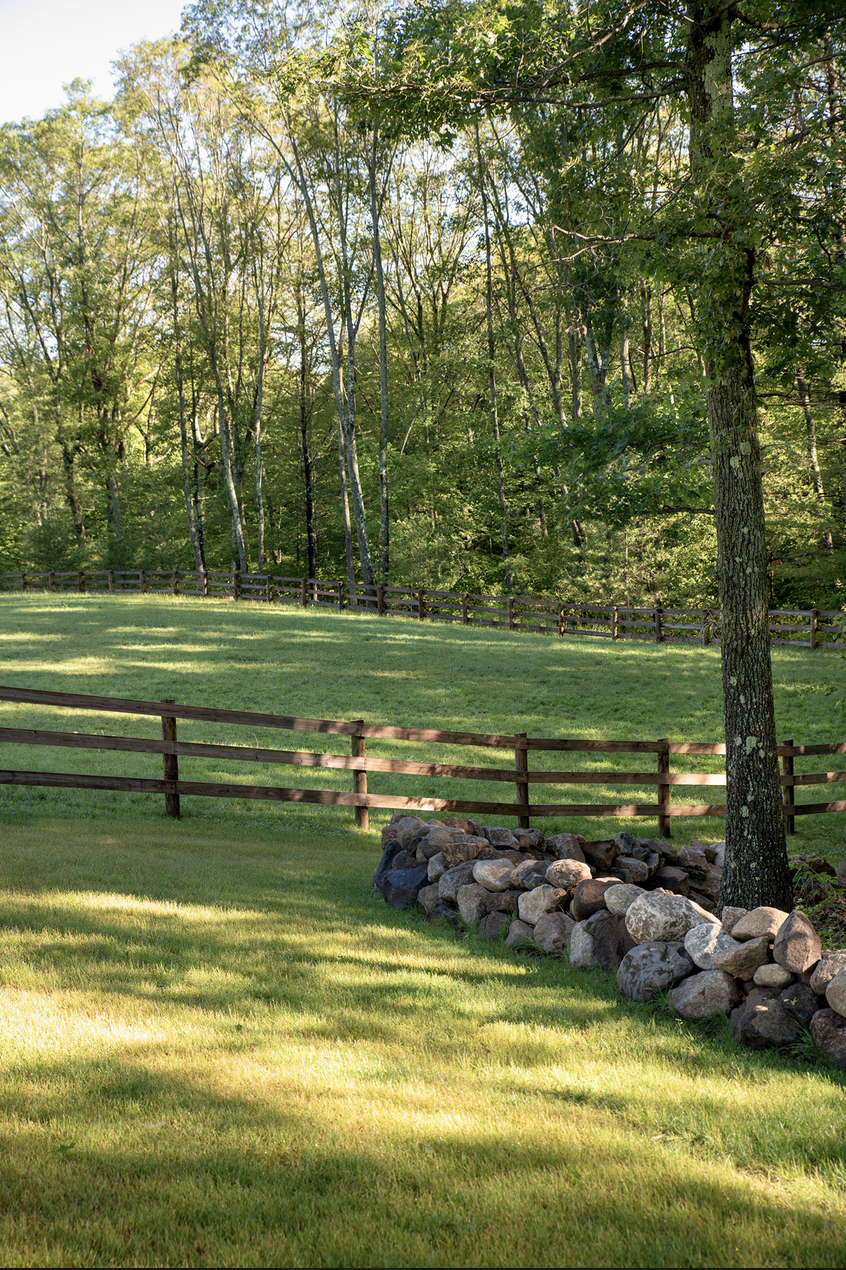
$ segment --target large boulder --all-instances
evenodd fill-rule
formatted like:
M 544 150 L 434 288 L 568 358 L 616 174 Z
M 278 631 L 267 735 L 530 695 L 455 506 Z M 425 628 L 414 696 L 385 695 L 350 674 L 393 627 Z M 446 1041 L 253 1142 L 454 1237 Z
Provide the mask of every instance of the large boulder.
M 783 923 L 788 916 L 788 912 L 769 906 L 761 906 L 750 911 L 739 920 L 731 929 L 731 935 L 735 940 L 742 941 L 766 936 L 770 940 L 774 939 Z
M 412 868 L 390 871 L 385 875 L 381 889 L 386 902 L 393 908 L 402 909 L 416 907 L 419 891 L 428 883 L 427 866 L 422 865 Z
M 539 918 L 534 928 L 534 942 L 548 955 L 560 955 L 567 949 L 572 931 L 575 925 L 573 919 L 566 913 L 558 911 L 545 914 Z
M 830 979 L 825 989 L 825 995 L 828 1005 L 840 1015 L 846 1018 L 846 969 L 842 969 Z
M 815 1047 L 841 1069 L 846 1069 L 846 1018 L 830 1007 L 817 1011 L 811 1020 L 810 1027 L 811 1034 Z
M 719 969 L 714 959 L 716 954 L 741 948 L 742 946 L 716 924 L 702 923 L 688 930 L 684 940 L 685 949 L 696 965 L 702 970 Z
M 474 927 L 493 909 L 490 901 L 493 895 L 486 888 L 475 882 L 470 882 L 460 887 L 457 896 L 458 908 L 462 918 L 469 926 Z
M 636 944 L 683 940 L 690 929 L 702 923 L 720 923 L 712 915 L 687 897 L 659 892 L 647 892 L 636 900 L 628 909 L 625 919 L 629 931 Z
M 644 888 L 631 884 L 621 883 L 607 889 L 604 897 L 607 910 L 616 916 L 624 917 L 634 901 L 645 893 Z
M 567 833 L 560 833 L 545 840 L 544 849 L 558 859 L 571 859 L 585 863 L 585 858 L 582 846 L 585 840 L 578 835 Z
M 565 890 L 546 884 L 519 894 L 517 908 L 520 919 L 534 926 L 544 914 L 560 909 L 567 895 Z
M 680 941 L 655 941 L 635 946 L 623 956 L 617 971 L 617 985 L 622 996 L 629 1000 L 644 1001 L 649 999 L 691 973 L 693 965 Z
M 779 928 L 774 941 L 773 956 L 775 961 L 793 974 L 800 975 L 814 966 L 820 959 L 822 951 L 821 941 L 811 922 L 801 910 L 793 910 Z
M 741 991 L 733 978 L 720 970 L 705 970 L 687 978 L 669 991 L 669 1000 L 673 1007 L 682 1018 L 689 1020 L 709 1018 L 721 1014 L 727 1014 L 741 1000 Z
M 593 955 L 597 964 L 607 969 L 616 969 L 623 958 L 635 945 L 627 929 L 623 918 L 612 914 L 605 909 L 596 912 L 584 921 L 583 926 L 593 939 Z
M 439 889 L 436 883 L 430 883 L 423 886 L 418 893 L 417 900 L 417 905 L 426 915 L 431 917 L 440 904 Z
M 570 858 L 559 858 L 549 865 L 544 878 L 549 884 L 559 888 L 570 889 L 576 887 L 579 883 L 592 879 L 592 872 L 590 866 L 583 862 Z
M 569 958 L 571 966 L 585 969 L 599 966 L 595 953 L 595 942 L 587 927 L 587 922 L 576 923 L 571 931 L 569 949 Z
M 473 881 L 473 875 L 474 861 L 467 861 L 445 871 L 438 880 L 439 894 L 442 903 L 457 905 L 457 897 L 460 887 Z
M 581 881 L 576 885 L 571 902 L 570 909 L 571 914 L 577 922 L 584 921 L 594 913 L 605 908 L 605 894 L 608 889 L 619 884 L 618 878 L 598 877 Z
M 812 990 L 818 995 L 824 995 L 828 984 L 840 970 L 846 969 L 846 951 L 834 951 L 824 950 L 810 977 L 809 984 Z
M 511 877 L 514 867 L 510 860 L 500 858 L 493 860 L 476 860 L 473 869 L 473 877 L 475 881 L 491 892 L 501 892 L 511 889 Z
M 751 991 L 745 1002 L 731 1012 L 730 1021 L 735 1038 L 740 1043 L 755 1048 L 765 1048 L 786 1046 L 796 1041 L 801 1033 L 801 1025 L 785 1007 L 784 1003 L 773 989 L 759 989 Z
M 766 936 L 742 942 L 735 941 L 723 926 L 720 931 L 729 942 L 713 954 L 714 967 L 722 970 L 736 978 L 743 980 L 752 980 L 757 969 L 767 963 L 769 958 L 769 942 Z
M 402 849 L 398 841 L 392 840 L 385 845 L 381 859 L 373 871 L 372 876 L 372 886 L 381 891 L 385 875 L 393 869 L 393 862 Z
M 753 981 L 756 986 L 777 989 L 781 990 L 793 982 L 794 977 L 791 972 L 776 963 L 767 963 L 760 966 L 753 975 Z

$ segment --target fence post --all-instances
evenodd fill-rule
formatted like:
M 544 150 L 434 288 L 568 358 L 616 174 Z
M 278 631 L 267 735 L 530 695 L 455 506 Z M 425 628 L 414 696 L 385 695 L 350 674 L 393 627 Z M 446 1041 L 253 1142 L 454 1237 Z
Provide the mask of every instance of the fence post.
M 796 834 L 795 816 L 787 814 L 787 808 L 793 809 L 795 802 L 794 787 L 792 780 L 794 773 L 794 757 L 792 753 L 782 756 L 782 776 L 790 778 L 790 782 L 783 785 L 782 797 L 785 814 L 785 828 L 787 834 Z M 783 740 L 782 745 L 792 749 L 794 742 L 792 738 Z
M 612 624 L 612 640 L 618 640 L 618 605 L 613 605 Z
M 379 616 L 383 616 L 385 611 L 384 598 L 384 585 L 380 583 L 377 586 L 377 613 Z
M 175 567 L 172 572 L 172 591 L 173 595 L 178 595 L 178 572 Z
M 669 775 L 670 768 L 669 747 L 669 741 L 667 737 L 658 741 L 662 747 L 657 756 L 659 818 L 659 832 L 662 837 L 669 839 L 671 835 L 669 815 L 667 809 L 670 803 L 670 786 L 663 778 Z
M 815 609 L 811 612 L 810 621 L 810 646 L 811 650 L 815 650 L 818 645 L 818 631 L 819 611 Z
M 660 606 L 655 608 L 654 613 L 655 642 L 662 642 L 663 638 L 662 619 L 663 610 Z
M 50 592 L 55 591 L 55 576 L 53 571 L 51 570 L 48 576 L 48 587 Z
M 711 636 L 710 611 L 704 609 L 702 618 L 701 635 L 701 643 L 703 647 L 710 645 Z
M 145 571 L 143 570 L 139 570 L 139 585 L 140 591 L 143 595 L 145 592 Z
M 351 735 L 351 751 L 353 757 L 366 757 L 366 744 L 365 737 L 360 732 Z M 354 790 L 355 794 L 367 795 L 367 774 L 365 770 L 354 770 L 353 775 Z M 355 813 L 356 825 L 366 831 L 369 827 L 369 809 L 365 806 L 355 806 Z M 359 719 L 358 726 L 363 729 L 364 721 Z
M 27 584 L 26 581 L 26 573 L 22 571 L 21 576 L 22 591 L 26 591 Z
M 462 593 L 462 624 L 467 625 L 469 621 L 468 616 L 468 593 Z
M 78 592 L 83 593 L 85 589 L 84 578 L 84 572 L 79 570 L 78 575 Z
M 525 808 L 524 812 L 517 813 L 517 828 L 530 828 L 529 802 L 527 734 L 516 734 L 515 757 L 515 768 L 517 773 L 516 786 L 516 801 L 518 805 Z
M 509 629 L 514 631 L 514 602 L 513 597 L 509 597 L 508 602 L 508 615 Z
M 418 619 L 422 621 L 425 617 L 424 588 L 421 587 L 418 592 Z
M 163 756 L 163 764 L 164 780 L 168 782 L 178 782 L 178 758 L 175 752 L 170 754 L 166 752 Z M 180 818 L 180 796 L 175 786 L 165 793 L 166 813 L 171 817 Z M 170 715 L 162 714 L 162 741 L 175 743 L 177 738 L 176 727 L 176 718 Z M 174 699 L 163 699 L 161 703 L 165 705 L 174 703 Z

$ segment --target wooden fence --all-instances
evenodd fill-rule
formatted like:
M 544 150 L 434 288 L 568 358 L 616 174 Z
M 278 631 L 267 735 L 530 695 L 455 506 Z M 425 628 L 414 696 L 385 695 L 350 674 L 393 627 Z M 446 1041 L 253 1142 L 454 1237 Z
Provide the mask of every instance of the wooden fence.
M 170 570 L 56 572 L 0 574 L 0 590 L 46 590 L 52 592 L 163 593 L 321 607 L 362 609 L 383 616 L 396 616 L 555 634 L 560 637 L 579 635 L 609 639 L 703 645 L 719 642 L 719 613 L 713 610 L 636 607 L 614 604 L 565 604 L 554 598 L 530 596 L 500 596 L 409 587 L 358 584 L 351 590 L 345 581 L 207 571 Z M 773 645 L 826 649 L 843 648 L 843 613 L 839 610 L 799 610 L 770 610 L 770 632 Z
M 155 702 L 9 687 L 0 688 L 0 700 L 60 708 L 161 718 L 162 739 L 49 731 L 26 728 L 0 728 L 0 741 L 12 744 L 157 754 L 163 757 L 162 779 L 0 769 L 0 784 L 163 794 L 168 815 L 179 816 L 181 796 L 241 798 L 354 806 L 357 825 L 368 828 L 368 808 L 515 817 L 519 827 L 529 827 L 531 817 L 657 817 L 660 833 L 669 838 L 671 817 L 725 816 L 725 804 L 675 804 L 669 798 L 673 786 L 726 786 L 725 773 L 670 772 L 672 755 L 725 755 L 725 744 L 692 742 L 558 739 L 407 728 L 353 721 L 333 721 L 182 705 L 170 700 Z M 199 782 L 179 778 L 179 757 L 208 758 L 351 771 L 353 791 Z M 177 739 L 177 720 L 230 724 L 350 737 L 350 755 L 189 742 Z M 369 772 L 513 784 L 516 801 L 507 802 L 375 794 L 367 790 Z M 846 771 L 795 774 L 794 759 L 798 756 L 846 753 L 846 742 L 796 745 L 790 739 L 780 746 L 785 819 L 791 832 L 797 816 L 846 811 L 846 800 L 795 804 L 795 787 L 846 782 Z M 498 768 L 400 760 L 366 755 L 367 739 L 421 742 L 427 744 L 505 749 L 513 756 L 513 766 Z M 655 804 L 536 804 L 530 800 L 530 787 L 539 784 L 643 785 L 656 787 Z M 528 754 L 541 751 L 652 755 L 652 771 L 531 771 Z

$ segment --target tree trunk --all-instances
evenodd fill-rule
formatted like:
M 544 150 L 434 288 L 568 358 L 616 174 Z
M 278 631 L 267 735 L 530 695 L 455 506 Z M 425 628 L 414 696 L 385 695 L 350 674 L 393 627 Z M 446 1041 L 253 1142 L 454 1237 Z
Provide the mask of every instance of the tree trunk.
M 693 186 L 701 189 L 701 223 L 717 236 L 697 315 L 708 379 L 707 404 L 714 478 L 727 779 L 726 853 L 717 911 L 725 906 L 793 908 L 792 884 L 788 866 L 778 763 L 769 633 L 764 505 L 748 312 L 756 258 L 741 236 L 749 213 L 733 164 L 734 117 L 731 54 L 731 9 L 726 7 L 709 19 L 705 5 L 692 5 L 687 55 L 687 88 L 690 105 L 690 163 Z M 715 170 L 721 170 L 720 231 L 715 231 L 712 204 Z M 732 342 L 715 346 L 713 335 L 732 330 Z

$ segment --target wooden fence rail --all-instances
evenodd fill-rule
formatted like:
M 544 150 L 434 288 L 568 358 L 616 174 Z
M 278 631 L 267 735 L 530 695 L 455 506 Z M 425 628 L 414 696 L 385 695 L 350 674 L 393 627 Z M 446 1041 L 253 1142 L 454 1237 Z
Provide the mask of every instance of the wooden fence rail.
M 45 590 L 53 592 L 165 593 L 194 596 L 216 595 L 234 600 L 362 610 L 384 615 L 553 634 L 561 638 L 574 635 L 619 640 L 706 645 L 719 642 L 719 612 L 714 610 L 631 607 L 617 604 L 565 604 L 551 597 L 487 595 L 410 587 L 356 584 L 352 591 L 345 581 L 217 571 L 167 570 L 54 572 L 0 574 L 0 590 Z M 772 645 L 827 649 L 844 648 L 844 618 L 841 610 L 769 610 Z
M 725 755 L 725 744 L 693 742 L 533 738 L 523 734 L 484 734 L 400 727 L 356 721 L 337 721 L 183 705 L 169 699 L 157 702 L 12 687 L 0 688 L 0 700 L 33 705 L 161 718 L 162 739 L 0 727 L 0 743 L 32 746 L 154 754 L 163 756 L 162 779 L 0 769 L 0 785 L 98 789 L 163 794 L 168 815 L 179 816 L 181 796 L 229 797 L 354 806 L 357 825 L 367 829 L 369 807 L 515 817 L 519 826 L 528 828 L 532 817 L 657 817 L 660 833 L 669 838 L 672 816 L 725 816 L 725 804 L 676 804 L 669 799 L 673 786 L 726 786 L 726 773 L 671 772 L 672 755 Z M 188 781 L 179 776 L 179 757 L 222 759 L 299 767 L 349 770 L 353 777 L 353 791 Z M 177 738 L 177 720 L 219 723 L 350 737 L 350 755 L 186 741 Z M 368 772 L 513 784 L 516 801 L 485 801 L 372 793 L 367 788 Z M 795 774 L 792 763 L 797 756 L 846 754 L 846 742 L 795 745 L 791 738 L 780 747 L 785 820 L 792 833 L 796 816 L 846 811 L 846 800 L 796 804 L 793 791 L 797 786 L 846 783 L 846 770 Z M 488 767 L 387 758 L 366 754 L 366 739 L 395 740 L 507 750 L 513 757 L 513 767 Z M 546 784 L 566 786 L 587 784 L 655 786 L 655 804 L 531 803 L 530 786 Z M 531 770 L 528 753 L 541 751 L 654 755 L 652 771 Z

